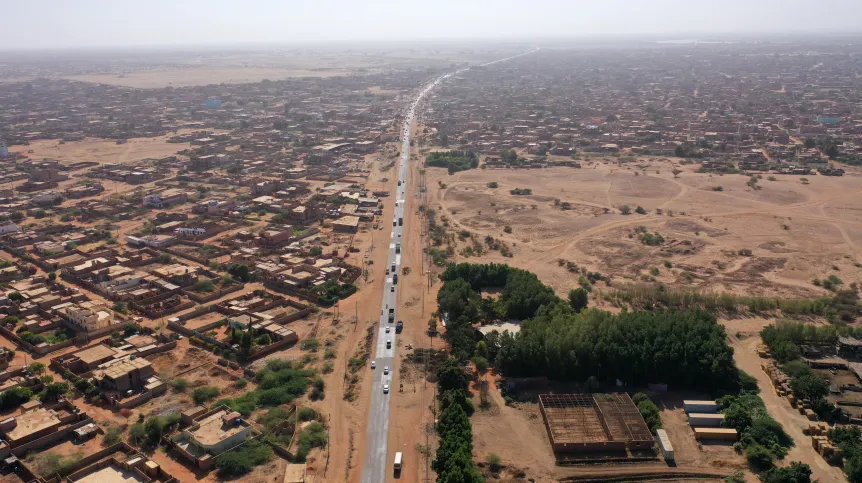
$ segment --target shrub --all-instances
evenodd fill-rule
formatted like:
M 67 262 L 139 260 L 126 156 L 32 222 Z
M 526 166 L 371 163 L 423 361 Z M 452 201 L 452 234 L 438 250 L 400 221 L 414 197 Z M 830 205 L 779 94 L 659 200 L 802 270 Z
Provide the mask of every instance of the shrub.
M 495 473 L 499 472 L 502 466 L 502 461 L 501 457 L 495 454 L 488 454 L 486 458 L 486 462 L 488 465 L 491 472 Z
M 298 410 L 297 414 L 297 418 L 301 421 L 305 422 L 306 421 L 311 421 L 317 417 L 317 411 L 310 407 L 303 407 Z
M 195 403 L 200 405 L 215 398 L 220 394 L 220 390 L 216 387 L 210 386 L 203 386 L 194 390 L 192 397 Z
M 214 283 L 210 280 L 199 280 L 195 285 L 195 290 L 201 292 L 212 292 L 216 289 Z
M 307 338 L 302 340 L 300 344 L 300 349 L 315 352 L 320 348 L 320 343 L 317 339 L 313 338 Z
M 315 447 L 321 447 L 325 445 L 327 441 L 327 435 L 325 426 L 318 422 L 313 422 L 307 426 L 300 434 L 295 456 L 297 461 L 304 461 L 308 453 Z
M 218 476 L 223 479 L 232 479 L 246 474 L 251 471 L 254 467 L 266 463 L 271 459 L 273 455 L 272 449 L 266 444 L 257 440 L 252 440 L 235 449 L 222 454 L 217 457 L 216 466 L 218 469 Z
M 119 428 L 115 426 L 110 426 L 106 431 L 102 444 L 105 446 L 110 446 L 120 441 L 122 437 L 122 432 Z
M 180 377 L 172 379 L 170 383 L 172 388 L 176 392 L 185 392 L 189 385 L 189 380 Z
M 757 469 L 762 470 L 768 470 L 774 466 L 774 455 L 766 448 L 758 444 L 755 444 L 745 449 L 744 454 L 751 465 Z

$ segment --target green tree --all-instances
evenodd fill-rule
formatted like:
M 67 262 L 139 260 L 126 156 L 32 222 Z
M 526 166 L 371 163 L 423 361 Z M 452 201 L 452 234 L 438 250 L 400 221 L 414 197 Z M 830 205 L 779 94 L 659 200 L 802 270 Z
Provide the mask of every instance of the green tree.
M 318 246 L 313 246 L 309 251 L 310 255 L 316 257 L 318 257 L 322 255 L 323 251 L 322 247 Z
M 38 362 L 34 362 L 29 365 L 29 370 L 35 374 L 35 375 L 40 376 L 45 373 L 46 369 L 46 367 L 44 363 Z
M 810 483 L 812 472 L 809 465 L 799 462 L 792 462 L 789 467 L 779 468 L 773 468 L 761 474 L 760 479 L 762 483 Z
M 469 386 L 469 379 L 463 369 L 454 358 L 450 358 L 438 368 L 437 374 L 438 384 L 438 391 L 441 393 L 451 390 L 461 390 L 466 391 Z
M 52 402 L 57 401 L 59 397 L 69 392 L 70 388 L 69 384 L 64 382 L 57 382 L 46 385 L 40 394 L 39 397 L 42 402 Z
M 806 398 L 812 401 L 822 398 L 828 395 L 829 389 L 828 381 L 814 374 L 805 374 L 791 379 L 790 386 L 794 393 L 802 398 Z
M 583 288 L 578 288 L 570 290 L 568 298 L 570 307 L 576 312 L 579 312 L 584 309 L 588 306 L 588 292 Z
M 248 282 L 250 279 L 250 274 L 248 266 L 244 264 L 231 264 L 228 268 L 228 272 L 233 278 L 238 280 L 242 282 Z

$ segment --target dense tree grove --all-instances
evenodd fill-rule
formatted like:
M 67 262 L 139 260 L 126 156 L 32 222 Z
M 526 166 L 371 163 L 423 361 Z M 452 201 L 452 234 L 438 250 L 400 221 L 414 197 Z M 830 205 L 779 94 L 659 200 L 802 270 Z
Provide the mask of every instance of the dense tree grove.
M 479 157 L 474 151 L 464 151 L 453 150 L 449 151 L 437 151 L 429 153 L 424 164 L 431 167 L 440 167 L 447 168 L 450 174 L 460 171 L 477 168 L 479 163 Z
M 604 380 L 618 379 L 630 384 L 643 384 L 651 382 L 664 382 L 683 387 L 714 390 L 721 388 L 735 389 L 739 382 L 739 374 L 732 357 L 733 351 L 725 342 L 726 333 L 711 314 L 701 311 L 631 312 L 617 315 L 593 309 L 587 309 L 578 314 L 558 308 L 546 311 L 523 323 L 517 335 L 504 334 L 500 339 L 497 363 L 506 375 L 522 376 L 543 374 L 555 379 L 585 379 L 591 376 Z
M 522 320 L 533 316 L 540 307 L 547 305 L 564 304 L 554 293 L 552 289 L 544 285 L 534 274 L 502 264 L 471 264 L 464 263 L 450 266 L 441 276 L 444 284 L 438 294 L 438 310 L 447 317 L 447 326 L 446 337 L 452 348 L 453 355 L 460 360 L 465 360 L 471 357 L 476 343 L 472 326 L 475 322 L 505 318 Z M 497 300 L 483 299 L 478 290 L 488 287 L 503 288 L 501 296 Z
M 439 311 L 447 317 L 447 338 L 457 359 L 464 360 L 472 356 L 476 346 L 473 324 L 480 321 L 507 318 L 522 320 L 521 330 L 517 335 L 492 333 L 484 340 L 488 356 L 504 374 L 512 376 L 545 375 L 553 379 L 585 380 L 593 375 L 601 380 L 619 379 L 633 385 L 661 381 L 684 387 L 738 390 L 740 376 L 732 357 L 733 351 L 725 342 L 726 332 L 709 313 L 700 310 L 643 312 L 625 312 L 618 315 L 587 308 L 576 314 L 570 304 L 560 299 L 532 273 L 502 264 L 463 264 L 449 266 L 441 276 L 444 283 L 438 295 Z M 480 289 L 489 287 L 502 288 L 500 296 L 495 300 L 481 298 Z

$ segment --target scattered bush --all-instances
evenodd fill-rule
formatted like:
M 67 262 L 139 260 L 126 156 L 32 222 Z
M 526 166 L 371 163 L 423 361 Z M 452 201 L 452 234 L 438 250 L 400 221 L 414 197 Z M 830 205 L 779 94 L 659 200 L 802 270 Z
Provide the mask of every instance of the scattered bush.
M 258 440 L 251 440 L 237 448 L 222 454 L 216 458 L 216 466 L 218 469 L 218 476 L 223 479 L 232 479 L 249 473 L 254 467 L 269 462 L 273 455 L 273 452 L 269 445 Z
M 185 392 L 188 387 L 190 383 L 187 379 L 180 377 L 171 380 L 171 386 L 175 392 Z
M 219 388 L 211 386 L 203 386 L 194 390 L 192 397 L 195 403 L 199 405 L 207 402 L 217 397 L 220 393 Z

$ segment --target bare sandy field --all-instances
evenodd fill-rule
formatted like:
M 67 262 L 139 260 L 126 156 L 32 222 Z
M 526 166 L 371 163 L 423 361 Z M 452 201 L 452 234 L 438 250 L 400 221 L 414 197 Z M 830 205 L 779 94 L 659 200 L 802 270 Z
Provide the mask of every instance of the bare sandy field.
M 20 152 L 34 160 L 53 159 L 74 163 L 79 162 L 118 163 L 130 163 L 148 158 L 160 158 L 172 155 L 178 151 L 188 147 L 189 143 L 169 143 L 165 141 L 171 136 L 162 136 L 151 138 L 133 138 L 122 144 L 98 138 L 86 138 L 81 141 L 73 141 L 60 144 L 60 140 L 40 140 L 34 141 L 28 146 L 10 146 L 10 151 Z
M 153 89 L 171 86 L 176 87 L 216 84 L 238 84 L 259 82 L 265 79 L 270 80 L 280 80 L 298 77 L 330 77 L 351 74 L 352 70 L 335 68 L 295 68 L 231 67 L 187 67 L 175 69 L 165 69 L 118 74 L 105 73 L 76 75 L 63 77 L 68 80 L 124 86 L 135 88 Z
M 584 163 L 584 168 L 554 168 L 527 170 L 477 169 L 449 175 L 444 169 L 427 169 L 428 205 L 449 223 L 448 231 L 457 234 L 465 229 L 472 238 L 455 237 L 456 261 L 505 262 L 534 272 L 561 294 L 577 285 L 579 274 L 568 271 L 561 259 L 609 276 L 618 282 L 652 280 L 712 290 L 762 295 L 809 296 L 825 293 L 810 282 L 835 274 L 846 284 L 862 281 L 862 272 L 858 267 L 862 230 L 862 178 L 857 170 L 843 177 L 808 176 L 810 184 L 803 184 L 798 176 L 775 175 L 774 182 L 764 175 L 757 190 L 748 187 L 749 176 L 697 173 L 688 165 L 677 178 L 672 174 L 673 164 L 664 160 L 642 160 L 620 166 L 613 157 L 605 161 Z M 510 247 L 512 259 L 492 250 L 476 257 L 462 249 L 476 242 L 482 244 L 488 235 Z M 639 232 L 660 233 L 665 243 L 653 246 L 642 243 Z M 531 195 L 512 195 L 511 189 L 530 188 Z M 633 213 L 627 216 L 620 213 L 621 206 L 628 205 Z M 640 205 L 647 214 L 634 213 Z M 490 182 L 499 183 L 497 188 L 487 187 Z M 751 255 L 740 254 L 740 250 L 751 250 Z

